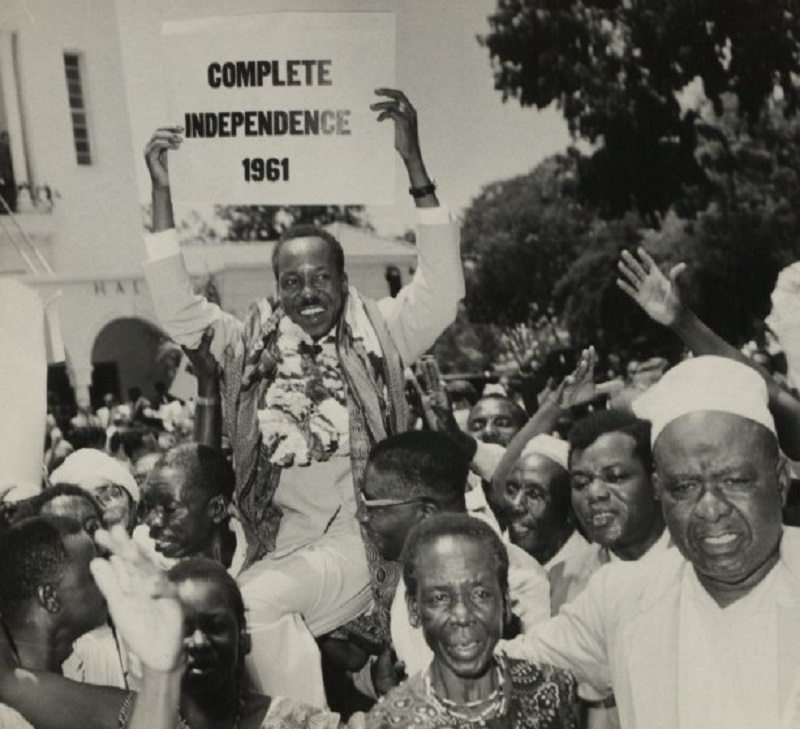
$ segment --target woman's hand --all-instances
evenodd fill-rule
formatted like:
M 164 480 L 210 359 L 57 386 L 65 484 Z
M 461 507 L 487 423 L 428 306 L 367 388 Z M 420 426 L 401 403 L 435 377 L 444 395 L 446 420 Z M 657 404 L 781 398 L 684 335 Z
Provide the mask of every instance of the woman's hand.
M 125 642 L 147 667 L 157 671 L 168 672 L 179 666 L 182 659 L 183 631 L 183 615 L 175 587 L 160 568 L 134 543 L 121 525 L 115 525 L 110 531 L 100 530 L 95 534 L 96 541 L 112 553 L 108 559 L 96 558 L 91 562 L 91 571 L 98 586 L 106 599 L 114 624 Z

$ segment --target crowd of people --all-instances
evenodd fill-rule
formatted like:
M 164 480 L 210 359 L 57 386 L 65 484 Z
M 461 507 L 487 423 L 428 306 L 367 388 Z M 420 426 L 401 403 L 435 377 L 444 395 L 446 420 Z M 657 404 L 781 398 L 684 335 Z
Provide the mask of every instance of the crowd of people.
M 144 150 L 153 195 L 153 233 L 147 237 L 146 277 L 160 323 L 190 359 L 198 388 L 192 406 L 175 401 L 162 386 L 154 403 L 134 389 L 122 405 L 109 395 L 97 412 L 81 411 L 67 425 L 51 423 L 42 456 L 43 486 L 38 494 L 16 502 L 7 483 L 0 518 L 0 727 L 46 729 L 328 727 L 473 727 L 726 729 L 800 726 L 800 543 L 787 502 L 794 486 L 792 459 L 800 460 L 800 399 L 791 386 L 706 327 L 682 300 L 677 267 L 667 277 L 644 249 L 621 253 L 618 286 L 656 323 L 674 330 L 686 347 L 680 362 L 659 361 L 617 379 L 601 373 L 594 347 L 575 353 L 567 375 L 531 394 L 445 381 L 427 350 L 453 319 L 465 291 L 457 227 L 438 197 L 421 155 L 416 112 L 402 91 L 378 89 L 377 121 L 391 121 L 419 217 L 414 280 L 388 298 L 372 302 L 348 283 L 343 247 L 326 231 L 311 225 L 288 228 L 273 249 L 276 298 L 257 302 L 241 321 L 193 291 L 176 238 L 167 159 L 182 145 L 180 127 L 158 128 Z

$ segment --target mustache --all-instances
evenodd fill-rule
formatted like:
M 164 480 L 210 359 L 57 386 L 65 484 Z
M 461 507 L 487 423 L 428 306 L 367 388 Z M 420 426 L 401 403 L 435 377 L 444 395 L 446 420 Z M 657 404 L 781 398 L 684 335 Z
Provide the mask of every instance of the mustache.
M 322 300 L 320 296 L 314 295 L 308 295 L 302 294 L 298 300 L 300 305 L 308 306 L 309 305 L 322 305 Z

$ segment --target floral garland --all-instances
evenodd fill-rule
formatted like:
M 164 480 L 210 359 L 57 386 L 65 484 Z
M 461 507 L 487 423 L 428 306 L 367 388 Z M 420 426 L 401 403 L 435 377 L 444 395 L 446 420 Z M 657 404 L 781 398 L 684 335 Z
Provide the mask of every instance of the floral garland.
M 264 445 L 271 450 L 270 462 L 280 467 L 307 466 L 313 461 L 327 461 L 332 455 L 349 456 L 349 421 L 346 390 L 341 374 L 335 341 L 326 340 L 318 344 L 285 314 L 280 320 L 276 345 L 276 374 L 264 397 L 264 407 L 258 410 L 259 427 Z

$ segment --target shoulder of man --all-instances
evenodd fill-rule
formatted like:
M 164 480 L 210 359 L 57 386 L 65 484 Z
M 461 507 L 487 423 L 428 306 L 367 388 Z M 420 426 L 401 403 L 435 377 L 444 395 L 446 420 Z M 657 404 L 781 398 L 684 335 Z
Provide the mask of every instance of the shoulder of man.
M 660 603 L 664 596 L 680 581 L 683 569 L 690 565 L 677 549 L 666 549 L 655 554 L 649 555 L 647 559 L 627 562 L 615 562 L 604 565 L 591 579 L 590 584 L 594 583 L 601 589 L 611 611 L 628 614 L 632 611 L 645 611 L 654 605 Z
M 531 577 L 535 576 L 540 578 L 544 581 L 548 581 L 547 572 L 538 561 L 524 550 L 511 542 L 507 542 L 505 546 L 507 550 L 509 561 L 509 569 L 527 576 Z
M 781 544 L 781 558 L 795 576 L 800 580 L 800 527 L 796 527 L 784 526 Z

